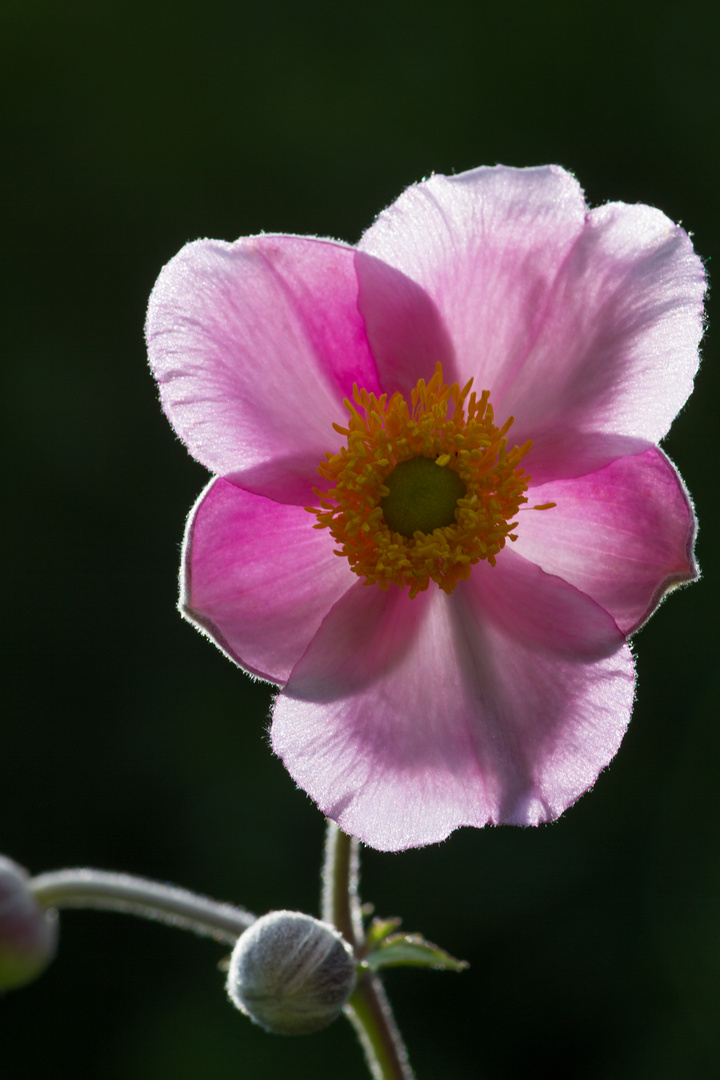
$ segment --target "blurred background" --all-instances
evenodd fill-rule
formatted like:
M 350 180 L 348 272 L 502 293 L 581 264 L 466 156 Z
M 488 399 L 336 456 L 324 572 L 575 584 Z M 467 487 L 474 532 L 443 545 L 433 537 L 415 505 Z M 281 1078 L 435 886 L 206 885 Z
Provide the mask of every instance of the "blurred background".
M 175 612 L 177 564 L 185 514 L 207 478 L 165 423 L 146 366 L 142 334 L 146 299 L 161 266 L 188 240 L 202 235 L 228 239 L 262 230 L 317 234 L 355 242 L 377 212 L 416 179 L 484 164 L 562 164 L 577 174 L 592 204 L 615 199 L 656 204 L 690 231 L 711 272 L 720 246 L 720 116 L 717 71 L 720 7 L 710 2 L 624 2 L 366 0 L 362 3 L 278 0 L 3 0 L 0 10 L 0 304 L 3 500 L 0 849 L 35 872 L 80 864 L 147 874 L 246 905 L 257 912 L 283 906 L 316 912 L 323 818 L 267 749 L 268 688 L 250 682 Z M 717 650 L 717 366 L 712 332 L 694 397 L 665 444 L 697 501 L 702 582 L 674 595 L 636 639 L 640 693 L 629 734 L 596 788 L 558 823 L 536 830 L 461 830 L 441 846 L 397 855 L 365 853 L 362 897 L 472 963 L 464 975 L 396 971 L 385 980 L 420 1078 L 519 1080 L 549 1073 L 557 1080 L 704 1078 L 720 1074 L 720 825 L 716 795 L 720 740 Z M 347 1022 L 296 1041 L 266 1035 L 225 1003 L 216 944 L 119 916 L 73 912 L 63 915 L 59 958 L 39 982 L 0 1001 L 0 1071 L 4 1080 L 112 1080 L 363 1079 L 366 1069 Z

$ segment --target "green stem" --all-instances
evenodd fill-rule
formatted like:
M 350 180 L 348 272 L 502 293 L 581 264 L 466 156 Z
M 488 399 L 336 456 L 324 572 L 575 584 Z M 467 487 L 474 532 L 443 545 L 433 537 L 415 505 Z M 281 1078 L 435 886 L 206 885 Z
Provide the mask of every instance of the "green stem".
M 356 1030 L 373 1080 L 415 1080 L 402 1038 L 395 1022 L 389 1002 L 379 978 L 367 970 L 360 974 L 356 988 L 345 1008 L 346 1014 Z M 359 864 L 358 841 L 344 834 L 333 822 L 328 822 L 323 878 L 322 917 L 338 929 L 352 947 L 356 957 L 360 958 L 363 942 L 362 916 L 358 892 Z
M 131 875 L 82 868 L 46 873 L 30 880 L 29 886 L 37 901 L 45 908 L 96 908 L 130 914 L 162 922 L 231 944 L 254 922 L 256 917 L 243 909 L 195 894 L 187 890 Z
M 363 935 L 362 917 L 358 892 L 359 872 L 359 845 L 357 840 L 345 834 L 332 822 L 328 821 L 327 827 L 321 908 L 322 919 L 336 927 L 356 952 L 362 941 Z
M 414 1080 L 414 1073 L 410 1065 L 407 1053 L 382 984 L 377 976 L 366 972 L 359 980 L 355 990 L 345 1007 L 346 1014 L 353 1025 L 363 1048 L 371 1075 L 374 1080 Z

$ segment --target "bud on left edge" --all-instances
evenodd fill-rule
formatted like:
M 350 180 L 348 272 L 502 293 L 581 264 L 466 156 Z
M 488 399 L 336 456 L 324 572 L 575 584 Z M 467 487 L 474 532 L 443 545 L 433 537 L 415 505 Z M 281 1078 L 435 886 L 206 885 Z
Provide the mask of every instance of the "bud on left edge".
M 57 938 L 57 919 L 54 912 L 44 910 L 38 903 L 28 885 L 28 874 L 12 860 L 0 855 L 0 992 L 21 986 L 33 980 L 47 967 L 55 953 Z

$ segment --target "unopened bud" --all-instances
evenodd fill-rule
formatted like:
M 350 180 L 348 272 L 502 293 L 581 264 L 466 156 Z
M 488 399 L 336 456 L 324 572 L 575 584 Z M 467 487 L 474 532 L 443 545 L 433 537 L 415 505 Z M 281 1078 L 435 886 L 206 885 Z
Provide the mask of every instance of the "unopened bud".
M 227 985 L 229 995 L 238 1008 L 267 1030 L 279 1034 L 304 1034 L 321 1030 L 337 1018 L 354 988 L 356 980 L 355 962 L 350 947 L 333 927 L 305 914 L 278 910 L 261 917 L 239 938 L 232 955 Z
M 22 868 L 4 856 L 0 856 L 0 991 L 11 989 L 31 981 L 42 972 L 54 956 L 57 938 L 57 920 L 54 913 L 44 910 L 38 903 L 28 885 L 28 875 Z

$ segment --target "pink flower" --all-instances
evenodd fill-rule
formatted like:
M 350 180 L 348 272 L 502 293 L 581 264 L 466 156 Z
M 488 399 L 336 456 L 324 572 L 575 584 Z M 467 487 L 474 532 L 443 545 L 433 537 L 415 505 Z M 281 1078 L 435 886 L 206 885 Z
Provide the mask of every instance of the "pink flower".
M 147 327 L 150 358 L 167 416 L 192 454 L 215 474 L 189 516 L 181 575 L 181 611 L 245 671 L 278 685 L 271 742 L 294 778 L 338 825 L 378 849 L 398 849 L 439 841 L 460 825 L 533 824 L 556 818 L 588 788 L 615 754 L 631 715 L 634 670 L 627 637 L 643 624 L 669 589 L 696 577 L 693 509 L 677 470 L 657 446 L 692 389 L 702 325 L 703 269 L 686 233 L 653 207 L 610 204 L 588 211 L 576 179 L 558 167 L 519 169 L 496 167 L 426 181 L 405 191 L 353 247 L 315 238 L 263 235 L 228 243 L 204 240 L 189 244 L 163 269 L 151 297 Z M 421 458 L 423 508 L 417 509 L 412 479 L 398 465 Z

